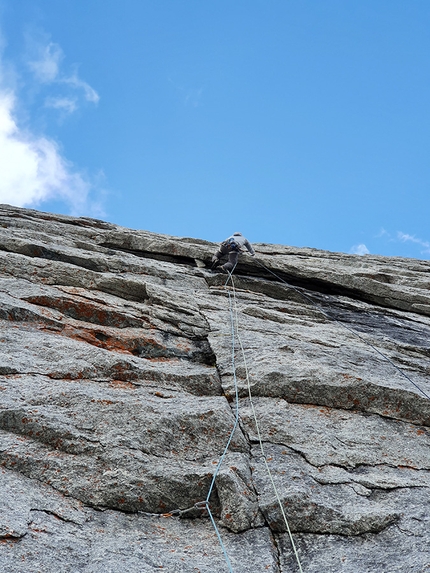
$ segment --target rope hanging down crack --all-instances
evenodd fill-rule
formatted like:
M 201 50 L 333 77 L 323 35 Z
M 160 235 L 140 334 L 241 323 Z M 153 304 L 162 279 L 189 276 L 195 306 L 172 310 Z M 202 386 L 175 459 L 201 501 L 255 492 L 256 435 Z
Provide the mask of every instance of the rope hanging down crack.
M 239 422 L 239 415 L 238 388 L 236 375 L 235 358 L 235 332 L 233 308 L 230 291 L 227 291 L 229 299 L 229 307 L 231 331 L 231 360 L 235 392 L 235 420 L 227 442 L 222 454 L 218 462 L 210 484 L 208 492 L 204 501 L 197 502 L 191 507 L 184 509 L 175 509 L 163 514 L 145 514 L 148 515 L 162 517 L 171 517 L 176 516 L 180 517 L 185 514 L 197 509 L 207 512 L 217 537 L 227 565 L 229 573 L 234 573 L 231 563 L 210 507 L 210 498 L 214 488 L 216 479 L 229 447 Z M 224 286 L 225 290 L 229 281 L 232 277 L 235 267 L 234 266 Z
M 251 385 L 244 347 L 240 335 L 238 327 L 238 314 L 236 294 L 233 278 L 231 274 L 231 280 L 233 293 L 235 314 L 236 334 L 240 347 L 243 360 L 248 393 L 250 404 L 255 426 L 262 458 L 278 504 L 282 515 L 294 554 L 300 573 L 303 573 L 301 564 L 298 553 L 281 499 L 273 478 L 273 476 L 267 461 L 257 417 L 252 398 Z
M 244 348 L 240 336 L 238 324 L 238 312 L 236 295 L 236 291 L 233 279 L 233 275 L 236 265 L 235 265 L 229 275 L 227 280 L 224 285 L 225 290 L 230 280 L 232 287 L 232 293 L 228 289 L 229 308 L 231 331 L 231 359 L 235 396 L 235 419 L 234 424 L 226 445 L 215 470 L 205 501 L 197 503 L 194 507 L 198 507 L 207 511 L 219 542 L 230 573 L 234 573 L 232 566 L 217 526 L 210 508 L 209 500 L 215 485 L 215 482 L 239 422 L 239 402 L 235 355 L 236 345 L 236 339 L 238 340 L 243 359 L 249 399 L 251 406 L 256 428 L 262 458 L 284 520 L 295 558 L 297 562 L 300 573 L 303 573 L 301 564 L 284 508 L 274 481 L 265 453 L 262 439 L 255 410 L 252 399 L 251 386 Z
M 249 400 L 254 421 L 262 458 L 283 517 L 300 573 L 303 572 L 299 557 L 280 496 L 277 490 L 265 453 L 259 425 L 252 398 L 251 387 L 245 352 L 238 328 L 238 312 L 235 285 L 233 279 L 233 273 L 236 268 L 235 264 L 224 285 L 225 290 L 230 280 L 232 284 L 233 302 L 230 290 L 228 291 L 231 332 L 231 358 L 235 395 L 235 420 L 226 445 L 215 469 L 205 501 L 196 502 L 192 507 L 184 509 L 176 509 L 164 514 L 145 514 L 160 517 L 180 516 L 197 509 L 207 511 L 221 547 L 229 572 L 234 573 L 232 566 L 211 510 L 209 500 L 215 486 L 215 482 L 239 422 L 239 411 L 238 388 L 235 363 L 235 346 L 237 338 L 239 344 L 243 360 Z M 309 296 L 283 279 L 256 258 L 254 260 L 264 269 L 290 288 L 307 300 L 322 314 L 329 320 L 338 324 L 350 332 L 371 348 L 390 364 L 429 400 L 430 396 L 388 357 L 356 331 L 330 315 L 316 302 Z
M 233 273 L 236 267 L 236 264 L 230 273 L 228 270 L 228 278 L 224 285 L 228 295 L 231 333 L 231 359 L 235 396 L 235 420 L 226 445 L 215 469 L 207 495 L 205 500 L 196 503 L 191 507 L 184 509 L 175 509 L 163 514 L 157 514 L 142 512 L 146 515 L 166 518 L 176 516 L 180 517 L 185 514 L 197 509 L 207 511 L 222 550 L 229 572 L 234 573 L 231 563 L 216 523 L 210 508 L 210 498 L 213 491 L 218 474 L 227 452 L 239 422 L 239 400 L 236 370 L 235 349 L 236 351 L 236 338 L 238 341 L 243 359 L 249 399 L 251 406 L 256 428 L 261 453 L 265 466 L 267 472 L 283 517 L 300 573 L 303 573 L 299 557 L 288 522 L 287 517 L 269 467 L 265 453 L 262 439 L 255 410 L 252 399 L 250 379 L 246 361 L 245 353 L 238 326 L 238 312 L 236 295 L 236 291 L 233 279 Z M 231 293 L 226 287 L 231 280 L 233 297 Z
M 235 362 L 235 330 L 233 309 L 230 290 L 228 292 L 231 332 L 231 360 L 235 393 L 235 419 L 234 424 L 226 445 L 216 467 L 205 501 L 200 503 L 201 508 L 203 508 L 207 511 L 221 547 L 230 573 L 234 573 L 232 567 L 231 563 L 224 545 L 219 531 L 210 508 L 209 500 L 215 485 L 215 482 L 224 459 L 226 455 L 239 421 L 239 412 L 238 389 Z M 232 280 L 232 275 L 236 266 L 235 264 L 224 286 L 225 289 L 230 279 Z

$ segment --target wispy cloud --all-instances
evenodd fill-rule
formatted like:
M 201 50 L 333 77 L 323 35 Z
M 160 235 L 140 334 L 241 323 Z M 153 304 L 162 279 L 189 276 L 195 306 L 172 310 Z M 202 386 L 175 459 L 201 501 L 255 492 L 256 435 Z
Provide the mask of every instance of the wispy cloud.
M 34 59 L 30 59 L 28 62 L 28 66 L 38 81 L 42 83 L 51 83 L 57 80 L 60 70 L 60 64 L 64 57 L 63 52 L 58 44 L 50 42 L 47 45 L 37 44 L 33 43 Z
M 421 251 L 422 254 L 426 254 L 430 253 L 430 241 L 428 241 L 415 237 L 415 235 L 412 235 L 399 231 L 397 233 L 397 238 L 402 242 L 411 242 L 419 245 L 424 248 Z
M 59 96 L 55 97 L 49 96 L 45 99 L 45 106 L 60 110 L 68 113 L 72 113 L 78 109 L 80 100 L 82 100 L 95 104 L 99 102 L 100 97 L 96 90 L 85 81 L 79 77 L 76 65 L 71 66 L 71 71 L 64 70 L 64 63 L 65 56 L 60 46 L 57 43 L 38 40 L 33 40 L 28 42 L 31 47 L 31 55 L 28 56 L 27 66 L 32 74 L 35 81 L 42 85 L 49 86 L 53 85 L 64 92 Z
M 370 254 L 370 252 L 366 246 L 365 244 L 358 244 L 351 247 L 351 248 L 349 252 L 350 254 L 363 255 Z
M 381 227 L 380 231 L 375 236 L 375 238 L 390 237 L 390 234 L 385 228 Z
M 185 103 L 188 104 L 192 105 L 193 107 L 197 107 L 200 105 L 201 99 L 203 92 L 203 88 L 198 88 L 200 89 L 192 89 L 184 90 L 185 98 Z
M 79 78 L 76 72 L 68 77 L 60 78 L 59 82 L 66 84 L 77 90 L 81 90 L 86 101 L 91 102 L 97 104 L 100 98 L 97 92 L 87 83 Z
M 197 88 L 185 87 L 176 83 L 173 79 L 169 77 L 168 80 L 181 95 L 181 99 L 185 105 L 190 105 L 193 107 L 198 107 L 201 105 L 201 101 L 204 91 L 204 87 Z
M 17 82 L 13 80 L 19 75 L 16 70 L 12 73 L 13 66 L 10 61 L 5 63 L 0 50 L 0 156 L 1 160 L 0 177 L 0 202 L 21 206 L 38 206 L 45 201 L 54 200 L 64 201 L 68 206 L 72 215 L 104 216 L 101 201 L 93 198 L 104 194 L 97 182 L 75 167 L 64 155 L 60 145 L 53 139 L 35 131 L 18 120 L 18 108 L 22 111 L 24 99 L 16 86 L 25 84 L 24 80 Z M 64 82 L 73 86 L 74 91 L 79 89 L 88 101 L 98 102 L 98 95 L 89 85 L 81 81 L 76 74 L 62 76 L 60 69 L 64 57 L 61 48 L 56 44 L 51 43 L 37 53 L 38 57 L 28 60 L 34 81 L 48 86 L 55 82 Z M 77 109 L 79 97 L 75 95 L 46 96 L 45 105 L 69 114 Z M 34 113 L 35 109 L 24 109 L 27 119 Z M 28 89 L 34 88 L 32 83 Z
M 50 96 L 45 99 L 45 105 L 46 107 L 55 109 L 62 110 L 68 113 L 72 113 L 76 110 L 78 106 L 76 98 L 64 97 L 58 97 Z

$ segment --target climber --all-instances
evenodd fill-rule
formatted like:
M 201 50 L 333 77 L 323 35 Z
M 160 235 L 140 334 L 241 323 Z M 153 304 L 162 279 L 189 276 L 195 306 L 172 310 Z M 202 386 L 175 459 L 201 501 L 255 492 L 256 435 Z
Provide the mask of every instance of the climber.
M 252 257 L 256 255 L 253 248 L 247 239 L 239 232 L 236 232 L 221 243 L 219 248 L 212 258 L 212 269 L 217 267 L 225 271 L 231 272 L 237 264 L 239 253 L 244 251 L 244 246 Z M 220 261 L 221 257 L 228 254 L 228 260 L 225 264 L 220 266 Z

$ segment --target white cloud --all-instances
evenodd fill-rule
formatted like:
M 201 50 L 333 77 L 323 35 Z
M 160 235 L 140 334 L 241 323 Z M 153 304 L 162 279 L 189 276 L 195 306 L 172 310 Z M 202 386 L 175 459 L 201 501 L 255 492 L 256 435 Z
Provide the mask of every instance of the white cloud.
M 47 107 L 55 109 L 62 113 L 70 114 L 75 111 L 83 100 L 97 103 L 99 96 L 88 84 L 79 78 L 76 72 L 66 74 L 61 71 L 64 55 L 59 45 L 47 41 L 43 36 L 43 42 L 29 42 L 32 56 L 25 57 L 26 67 L 21 70 L 16 62 L 11 62 L 1 57 L 4 44 L 0 33 L 0 202 L 22 207 L 37 207 L 45 201 L 52 200 L 64 202 L 72 215 L 104 216 L 101 202 L 93 197 L 102 197 L 105 193 L 102 188 L 103 182 L 103 174 L 89 178 L 65 158 L 60 146 L 55 140 L 31 129 L 31 119 L 43 109 Z M 45 107 L 35 107 L 34 94 L 41 92 Z M 26 124 L 19 120 L 17 116 L 26 118 Z M 31 95 L 30 100 L 26 96 L 28 91 Z
M 50 108 L 62 110 L 68 113 L 74 112 L 77 108 L 77 102 L 76 98 L 64 97 L 50 97 L 45 98 L 45 106 Z
M 0 150 L 1 164 L 0 175 L 0 202 L 21 206 L 36 206 L 42 202 L 51 199 L 58 199 L 63 200 L 70 206 L 72 214 L 88 214 L 101 215 L 101 209 L 96 205 L 91 203 L 89 196 L 92 189 L 91 183 L 82 175 L 73 168 L 72 164 L 62 156 L 58 145 L 55 141 L 42 136 L 37 136 L 19 127 L 13 114 L 15 103 L 15 98 L 12 92 L 0 89 Z
M 422 255 L 424 253 L 430 253 L 430 242 L 428 241 L 423 240 L 412 235 L 398 231 L 397 234 L 398 239 L 403 242 L 411 242 L 419 245 L 425 249 L 421 251 Z
M 64 78 L 60 80 L 61 82 L 69 85 L 77 89 L 81 89 L 83 91 L 85 99 L 90 102 L 97 104 L 100 98 L 97 92 L 87 83 L 79 78 L 75 72 L 74 74 L 69 77 Z
M 42 83 L 51 83 L 55 81 L 59 74 L 60 64 L 64 57 L 63 52 L 58 44 L 50 42 L 49 44 L 45 46 L 37 45 L 35 49 L 38 53 L 38 58 L 35 60 L 28 61 L 28 66 L 32 71 L 36 79 Z
M 80 99 L 96 104 L 99 102 L 100 97 L 94 88 L 80 78 L 76 70 L 76 65 L 71 73 L 67 73 L 62 70 L 62 65 L 64 58 L 64 54 L 60 46 L 54 42 L 45 43 L 30 41 L 31 50 L 36 56 L 30 56 L 28 62 L 28 66 L 37 82 L 45 86 L 54 85 L 58 88 L 62 88 L 65 93 L 54 98 L 50 97 L 45 99 L 45 106 L 60 110 L 68 113 L 72 113 L 78 109 L 78 103 Z
M 350 254 L 363 255 L 370 254 L 370 252 L 366 246 L 365 244 L 360 244 L 352 246 L 349 252 Z

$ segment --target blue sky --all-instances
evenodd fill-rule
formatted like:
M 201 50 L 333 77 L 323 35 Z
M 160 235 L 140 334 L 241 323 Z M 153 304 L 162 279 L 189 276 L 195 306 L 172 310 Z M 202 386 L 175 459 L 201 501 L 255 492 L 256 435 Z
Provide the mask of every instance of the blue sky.
M 430 200 L 430 2 L 423 0 L 124 0 L 0 0 L 0 202 L 64 213 L 99 217 L 132 228 L 219 241 L 238 229 L 252 241 L 278 243 L 339 251 L 430 258 L 429 204 Z

